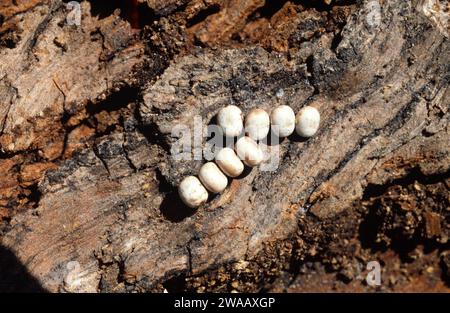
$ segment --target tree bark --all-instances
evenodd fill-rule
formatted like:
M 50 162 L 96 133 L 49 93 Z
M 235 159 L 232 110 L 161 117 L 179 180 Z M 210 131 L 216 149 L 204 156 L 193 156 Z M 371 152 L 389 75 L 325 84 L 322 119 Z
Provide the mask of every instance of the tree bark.
M 192 277 L 229 263 L 240 264 L 253 261 L 267 244 L 286 240 L 297 232 L 305 215 L 320 221 L 337 219 L 348 211 L 372 188 L 383 186 L 417 171 L 424 176 L 448 179 L 450 160 L 449 120 L 450 114 L 450 53 L 448 13 L 444 11 L 445 1 L 436 1 L 443 7 L 441 11 L 429 10 L 432 0 L 422 1 L 335 1 L 331 4 L 307 5 L 287 2 L 279 7 L 259 1 L 141 1 L 136 10 L 150 10 L 152 17 L 143 30 L 133 29 L 127 17 L 116 12 L 105 17 L 93 15 L 93 4 L 81 2 L 82 18 L 80 26 L 66 24 L 67 9 L 62 1 L 35 1 L 0 6 L 0 125 L 1 167 L 4 179 L 0 186 L 1 246 L 10 251 L 44 290 L 52 291 L 139 291 L 162 290 L 161 284 L 180 274 Z M 280 163 L 275 171 L 248 170 L 240 177 L 231 181 L 226 191 L 195 211 L 185 207 L 178 198 L 176 186 L 184 176 L 197 173 L 203 161 L 179 161 L 171 152 L 177 142 L 170 132 L 179 124 L 187 125 L 194 131 L 195 116 L 201 117 L 203 128 L 214 122 L 214 115 L 226 104 L 236 104 L 246 113 L 256 106 L 270 111 L 279 104 L 289 104 L 296 112 L 305 105 L 312 105 L 322 113 L 319 133 L 306 141 L 293 135 L 268 149 L 279 149 Z M 438 238 L 448 237 L 448 210 L 440 214 Z M 206 146 L 204 138 L 197 148 Z

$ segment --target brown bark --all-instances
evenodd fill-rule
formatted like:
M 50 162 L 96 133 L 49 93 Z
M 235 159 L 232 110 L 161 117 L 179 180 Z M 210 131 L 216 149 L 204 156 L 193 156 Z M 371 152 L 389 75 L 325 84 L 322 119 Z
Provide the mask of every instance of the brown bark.
M 0 217 L 5 216 L 0 244 L 11 251 L 43 288 L 50 291 L 102 291 L 161 290 L 173 276 L 200 277 L 206 271 L 231 263 L 234 267 L 256 262 L 271 244 L 285 242 L 306 225 L 305 217 L 327 224 L 353 212 L 361 199 L 366 200 L 370 190 L 391 184 L 413 173 L 444 183 L 442 200 L 436 207 L 449 205 L 448 173 L 450 165 L 449 119 L 450 115 L 450 49 L 446 13 L 425 10 L 428 1 L 382 1 L 379 19 L 372 20 L 372 2 L 356 3 L 341 1 L 313 6 L 287 2 L 271 13 L 271 6 L 263 1 L 179 1 L 147 1 L 155 17 L 143 30 L 133 29 L 119 12 L 105 17 L 91 16 L 89 2 L 82 2 L 82 24 L 70 27 L 65 21 L 66 11 L 63 2 L 35 0 L 16 6 L 9 4 L 0 7 L 3 22 L 0 26 L 0 142 L 1 150 L 0 167 L 5 178 L 0 184 Z M 292 136 L 279 143 L 281 164 L 275 172 L 263 172 L 256 168 L 233 180 L 225 192 L 197 210 L 191 210 L 182 205 L 176 194 L 176 185 L 185 175 L 197 173 L 201 161 L 176 161 L 170 152 L 175 140 L 170 132 L 178 122 L 192 126 L 195 115 L 202 116 L 204 126 L 212 122 L 217 111 L 226 104 L 237 104 L 246 112 L 255 106 L 270 110 L 278 104 L 288 104 L 296 111 L 306 105 L 314 105 L 322 114 L 321 128 L 316 136 L 307 140 Z M 439 249 L 447 250 L 449 208 L 435 213 L 431 207 L 424 210 L 426 237 L 436 239 Z M 297 262 L 316 253 L 305 249 L 298 241 L 303 235 L 296 239 Z M 344 218 L 348 231 L 357 232 L 358 221 Z M 283 285 L 284 290 L 295 291 L 295 284 Z M 213 8 L 205 19 L 200 17 Z

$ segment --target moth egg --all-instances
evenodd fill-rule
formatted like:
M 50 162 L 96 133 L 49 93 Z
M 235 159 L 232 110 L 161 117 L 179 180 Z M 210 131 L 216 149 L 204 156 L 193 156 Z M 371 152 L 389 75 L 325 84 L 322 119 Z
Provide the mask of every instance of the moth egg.
M 296 127 L 295 127 L 297 134 L 303 137 L 310 137 L 314 135 L 317 131 L 319 127 L 320 121 L 320 114 L 318 110 L 314 107 L 306 106 L 299 111 L 296 116 Z
M 181 199 L 188 207 L 195 208 L 203 204 L 207 201 L 208 197 L 208 192 L 197 177 L 193 176 L 188 176 L 182 180 L 179 186 L 179 195 Z
M 220 110 L 217 116 L 217 121 L 219 125 L 223 131 L 225 136 L 230 137 L 235 137 L 241 134 L 243 130 L 243 116 L 242 112 L 238 107 L 233 105 L 230 105 L 225 107 Z
M 206 162 L 201 168 L 199 172 L 199 179 L 208 190 L 214 193 L 221 193 L 227 187 L 228 181 L 227 177 L 225 176 L 215 163 L 211 162 Z
M 294 112 L 290 106 L 284 105 L 280 105 L 272 111 L 270 116 L 272 128 L 274 134 L 281 138 L 286 137 L 290 135 L 294 132 L 296 124 L 296 117 Z
M 264 157 L 263 152 L 255 141 L 249 137 L 245 136 L 240 138 L 236 143 L 236 152 L 239 157 L 246 165 L 251 167 L 259 165 L 263 160 Z
M 242 173 L 244 169 L 244 165 L 236 154 L 233 149 L 225 147 L 218 152 L 215 157 L 215 160 L 220 169 L 228 176 L 233 178 L 238 176 Z
M 270 128 L 270 119 L 269 115 L 266 111 L 262 109 L 257 108 L 251 110 L 247 115 L 245 119 L 245 131 L 249 137 L 255 140 L 260 140 L 266 137 L 269 132 Z

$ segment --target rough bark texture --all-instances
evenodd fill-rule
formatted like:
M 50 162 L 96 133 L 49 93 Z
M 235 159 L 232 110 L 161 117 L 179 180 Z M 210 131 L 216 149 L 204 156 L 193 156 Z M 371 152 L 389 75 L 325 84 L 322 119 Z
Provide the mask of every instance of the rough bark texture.
M 265 1 L 261 0 L 220 1 L 135 1 L 132 8 L 115 12 L 114 2 L 105 8 L 83 1 L 81 26 L 67 25 L 64 1 L 4 1 L 0 6 L 0 167 L 3 178 L 0 184 L 1 256 L 0 289 L 11 290 L 83 291 L 104 292 L 181 290 L 202 291 L 331 291 L 367 291 L 375 289 L 363 283 L 363 270 L 369 260 L 380 260 L 383 266 L 383 284 L 378 290 L 422 290 L 449 291 L 450 128 L 450 53 L 448 1 Z M 247 170 L 241 177 L 233 180 L 225 192 L 197 210 L 186 209 L 177 196 L 176 185 L 185 175 L 196 173 L 202 161 L 179 161 L 171 153 L 177 139 L 171 136 L 172 128 L 181 123 L 194 127 L 194 117 L 201 116 L 204 127 L 213 122 L 218 109 L 227 104 L 239 105 L 245 112 L 257 106 L 269 110 L 280 104 L 288 104 L 296 111 L 307 104 L 317 107 L 323 117 L 318 135 L 305 141 L 293 135 L 270 149 L 279 149 L 280 163 L 276 171 Z M 13 274 L 1 269 L 14 268 Z

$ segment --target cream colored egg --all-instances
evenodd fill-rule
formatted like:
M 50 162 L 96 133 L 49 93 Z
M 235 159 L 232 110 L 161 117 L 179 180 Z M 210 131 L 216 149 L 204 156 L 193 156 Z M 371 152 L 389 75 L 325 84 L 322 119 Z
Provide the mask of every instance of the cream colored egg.
M 232 148 L 225 147 L 218 152 L 215 157 L 215 161 L 222 171 L 228 176 L 233 178 L 238 176 L 242 173 L 244 169 L 244 165 Z
M 193 176 L 188 176 L 182 180 L 180 184 L 178 189 L 179 195 L 182 201 L 188 206 L 192 208 L 195 208 L 203 204 L 207 201 L 208 197 L 208 192 L 197 177 Z
M 266 137 L 269 132 L 270 128 L 270 117 L 268 113 L 264 110 L 259 108 L 257 108 L 250 111 L 245 118 L 245 131 L 247 135 L 251 138 L 255 140 L 260 140 Z
M 286 137 L 290 135 L 294 132 L 296 124 L 296 117 L 294 112 L 290 106 L 284 105 L 280 105 L 272 111 L 270 116 L 272 128 L 274 134 L 281 138 Z
M 220 193 L 226 189 L 228 183 L 228 179 L 222 172 L 216 164 L 212 162 L 206 162 L 201 168 L 199 172 L 199 179 L 208 190 L 214 193 Z
M 314 107 L 306 106 L 299 111 L 296 116 L 296 130 L 297 134 L 303 137 L 310 137 L 314 135 L 317 131 L 319 127 L 320 121 L 320 114 L 318 110 Z
M 230 105 L 225 107 L 220 110 L 217 116 L 217 120 L 218 124 L 223 130 L 225 136 L 230 137 L 235 137 L 241 134 L 243 130 L 243 113 L 238 107 L 233 105 Z
M 248 136 L 244 136 L 237 141 L 235 146 L 236 152 L 239 157 L 246 165 L 251 167 L 259 165 L 263 161 L 264 157 L 263 152 L 255 141 Z

